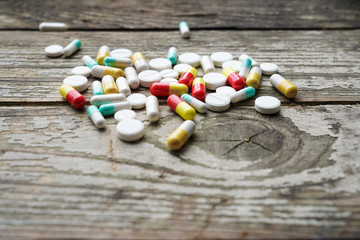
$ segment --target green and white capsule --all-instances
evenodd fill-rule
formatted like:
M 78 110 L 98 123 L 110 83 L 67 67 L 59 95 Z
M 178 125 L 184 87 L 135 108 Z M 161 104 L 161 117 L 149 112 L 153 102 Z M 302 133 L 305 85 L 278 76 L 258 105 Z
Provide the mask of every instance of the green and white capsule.
M 126 101 L 124 102 L 113 103 L 105 104 L 100 106 L 99 111 L 100 111 L 102 115 L 106 116 L 107 115 L 112 115 L 116 113 L 118 111 L 125 109 L 131 109 L 132 107 L 131 103 Z
M 87 110 L 88 114 L 96 127 L 99 128 L 104 128 L 106 125 L 106 121 L 101 113 L 97 107 L 93 105 L 92 105 L 87 108 Z
M 97 80 L 95 80 L 92 84 L 92 91 L 94 96 L 97 95 L 104 95 L 104 92 L 103 91 L 101 82 Z
M 253 87 L 249 86 L 249 87 L 244 88 L 236 92 L 231 95 L 230 94 L 230 99 L 231 103 L 236 103 L 252 97 L 255 95 L 255 89 Z
M 127 67 L 132 67 L 133 65 L 133 63 L 131 59 L 130 58 L 118 57 L 109 57 L 109 56 L 104 58 L 103 62 L 105 66 L 120 68 L 125 69 Z
M 172 65 L 175 65 L 177 61 L 177 48 L 175 47 L 170 47 L 168 51 L 167 59 L 171 61 Z
M 190 36 L 190 30 L 188 25 L 185 21 L 181 21 L 183 22 L 180 22 L 179 27 L 180 33 L 183 39 L 184 38 L 189 38 Z
M 73 53 L 79 49 L 80 49 L 81 45 L 81 43 L 79 39 L 75 39 L 64 48 L 64 55 L 67 57 L 71 56 Z
M 249 73 L 250 69 L 252 65 L 252 62 L 250 58 L 246 58 L 243 60 L 242 61 L 239 73 L 240 77 L 244 79 L 242 80 L 246 80 L 246 79 Z
M 99 107 L 102 105 L 111 103 L 120 102 L 126 101 L 126 97 L 124 94 L 120 93 L 115 93 L 117 94 L 110 94 L 100 95 L 96 95 L 91 97 L 90 102 L 91 104 L 96 106 Z
M 199 100 L 188 94 L 183 94 L 182 93 L 181 98 L 190 105 L 197 111 L 201 113 L 203 113 L 207 111 L 207 105 L 203 102 Z
M 82 57 L 82 60 L 85 65 L 91 69 L 93 66 L 98 65 L 99 65 L 94 59 L 87 55 L 86 55 Z

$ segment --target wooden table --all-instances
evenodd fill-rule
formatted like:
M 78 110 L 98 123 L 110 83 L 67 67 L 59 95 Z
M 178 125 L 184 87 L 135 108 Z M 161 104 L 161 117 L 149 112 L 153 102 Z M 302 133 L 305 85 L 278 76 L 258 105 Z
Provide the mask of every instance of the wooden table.
M 356 238 L 360 237 L 360 84 L 359 80 L 360 68 L 360 1 L 317 0 L 313 1 L 209 1 L 143 1 L 136 0 L 107 2 L 90 0 L 71 1 L 0 1 L 0 180 L 0 235 L 2 239 L 70 238 L 75 239 L 261 239 Z M 166 56 L 169 46 L 177 46 L 179 53 L 194 52 L 203 55 L 218 51 L 230 51 L 236 58 L 244 52 L 260 62 L 273 62 L 279 65 L 281 74 L 298 86 L 300 94 L 293 100 L 286 99 L 270 85 L 268 76 L 263 76 L 261 85 L 254 98 L 231 106 L 230 110 L 223 113 L 198 114 L 195 119 L 197 127 L 194 135 L 180 151 L 171 153 L 166 146 L 166 137 L 183 121 L 161 100 L 161 120 L 153 125 L 146 122 L 144 110 L 137 110 L 137 117 L 146 124 L 145 138 L 135 143 L 124 143 L 116 137 L 114 118 L 108 118 L 106 130 L 100 131 L 94 127 L 86 112 L 75 110 L 61 98 L 58 91 L 63 79 L 70 74 L 72 68 L 82 64 L 81 57 L 86 54 L 95 57 L 100 45 L 107 45 L 112 49 L 123 47 L 143 52 L 147 59 Z M 83 43 L 82 49 L 70 58 L 46 58 L 43 48 L 52 44 L 66 44 L 78 37 Z M 282 107 L 280 113 L 273 116 L 261 115 L 254 110 L 254 99 L 265 94 L 281 99 Z M 44 21 L 56 21 L 68 23 L 69 32 L 38 32 L 38 24 Z M 187 20 L 193 34 L 189 40 L 180 38 L 177 26 L 181 20 Z M 91 96 L 91 88 L 84 93 L 88 101 Z M 148 89 L 142 88 L 137 91 L 149 95 Z

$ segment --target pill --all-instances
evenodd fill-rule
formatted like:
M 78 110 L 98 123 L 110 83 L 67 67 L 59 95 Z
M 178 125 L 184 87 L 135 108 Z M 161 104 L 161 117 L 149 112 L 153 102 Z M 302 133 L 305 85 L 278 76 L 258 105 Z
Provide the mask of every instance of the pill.
M 222 67 L 222 65 L 224 62 L 231 61 L 233 59 L 233 55 L 231 53 L 227 52 L 213 52 L 210 57 L 213 62 L 213 64 L 217 67 Z
M 185 21 L 181 21 L 183 22 L 180 22 L 179 27 L 180 33 L 183 39 L 184 38 L 189 38 L 190 36 L 190 30 L 188 25 Z
M 270 77 L 270 82 L 272 85 L 274 87 L 285 96 L 288 98 L 295 98 L 298 92 L 297 87 L 280 75 L 279 74 L 275 74 Z
M 229 61 L 227 61 L 222 64 L 222 68 L 225 69 L 223 68 L 229 67 L 233 69 L 234 71 L 239 72 L 241 67 L 241 61 L 233 60 Z
M 189 104 L 197 111 L 201 113 L 203 113 L 207 111 L 207 107 L 206 103 L 203 102 L 199 100 L 188 94 L 184 94 L 180 96 L 182 97 L 181 98 Z
M 94 65 L 91 69 L 91 73 L 93 77 L 100 78 L 104 77 L 105 75 L 109 75 L 116 79 L 119 77 L 123 77 L 124 76 L 124 72 L 122 69 L 105 66 L 99 65 Z
M 63 55 L 64 53 L 64 48 L 62 46 L 58 45 L 51 45 L 45 48 L 45 50 L 46 56 L 51 57 L 58 57 Z
M 132 111 L 134 110 L 126 109 L 122 109 L 124 110 L 117 111 L 114 115 L 115 120 L 118 122 L 119 122 L 126 119 L 135 119 L 136 115 L 136 112 Z
M 179 75 L 181 75 L 190 67 L 192 67 L 188 64 L 178 64 L 176 65 L 175 65 L 173 69 L 179 73 Z
M 63 80 L 63 84 L 64 84 L 68 85 L 72 87 L 79 92 L 81 92 L 85 91 L 88 87 L 88 80 L 86 77 L 78 75 L 74 75 L 67 77 Z
M 175 47 L 170 47 L 168 51 L 167 58 L 167 59 L 171 61 L 172 65 L 175 65 L 177 61 L 177 48 Z
M 159 107 L 159 103 L 157 97 L 153 96 L 148 96 L 146 100 L 146 114 L 147 118 L 150 122 L 154 122 L 158 121 L 160 116 Z
M 98 51 L 96 59 L 96 62 L 101 65 L 104 65 L 103 61 L 105 58 L 106 57 L 110 55 L 110 51 L 109 47 L 105 46 L 101 46 Z
M 131 60 L 132 60 L 136 70 L 137 70 L 138 73 L 143 72 L 141 71 L 149 70 L 149 66 L 143 54 L 139 52 L 137 52 L 132 55 Z
M 55 22 L 42 22 L 41 24 L 40 22 L 39 29 L 41 31 L 66 31 L 67 29 L 67 25 L 65 23 Z
M 150 88 L 150 93 L 155 96 L 169 96 L 173 94 L 180 96 L 183 94 L 188 92 L 188 88 L 185 84 L 173 83 L 153 83 Z
M 126 68 L 125 69 L 125 75 L 129 85 L 131 89 L 137 89 L 140 85 L 140 81 L 137 74 L 136 70 L 132 67 L 128 67 Z
M 195 130 L 195 124 L 193 121 L 187 120 L 186 120 L 174 131 L 171 134 L 168 138 L 167 140 L 167 144 L 170 149 L 174 151 L 181 149 L 183 145 L 184 145 L 194 132 Z
M 262 74 L 262 70 L 258 67 L 254 67 L 252 68 L 251 68 L 250 72 L 247 77 L 246 81 L 246 85 L 254 87 L 256 90 L 259 86 Z
M 85 65 L 89 68 L 91 69 L 94 66 L 99 64 L 94 60 L 94 59 L 87 55 L 86 55 L 82 57 L 82 60 Z
M 126 101 L 122 102 L 120 102 L 104 104 L 100 106 L 99 110 L 102 114 L 103 116 L 112 115 L 116 113 L 118 111 L 125 109 L 131 109 L 132 107 L 130 103 Z
M 81 45 L 81 41 L 78 39 L 76 39 L 74 40 L 67 45 L 64 49 L 64 54 L 67 58 L 68 57 L 72 55 L 78 50 L 80 49 Z
M 179 74 L 176 70 L 170 69 L 165 69 L 161 71 L 160 70 L 160 74 L 163 79 L 166 78 L 173 78 L 178 79 L 179 75 Z
M 144 125 L 141 121 L 134 119 L 126 119 L 119 122 L 116 127 L 117 135 L 120 139 L 127 142 L 131 142 L 136 141 L 140 139 L 144 136 Z
M 103 116 L 99 110 L 97 106 L 92 105 L 87 108 L 88 115 L 90 116 L 90 117 L 92 121 L 97 128 L 104 128 L 106 125 L 106 121 Z
M 239 56 L 239 60 L 242 61 L 247 58 L 250 58 L 252 62 L 252 67 L 256 66 L 259 67 L 259 63 L 252 58 L 246 54 L 242 54 Z
M 119 93 L 121 93 L 125 95 L 126 96 L 130 95 L 131 93 L 131 91 L 129 85 L 127 81 L 124 77 L 120 77 L 116 79 L 116 83 Z
M 127 101 L 131 103 L 133 109 L 141 109 L 145 107 L 146 103 L 146 96 L 143 94 L 137 93 L 133 93 L 135 94 L 132 94 L 127 97 Z
M 278 72 L 278 66 L 276 64 L 272 63 L 262 63 L 261 65 L 260 63 L 260 68 L 262 71 L 264 75 L 270 75 L 274 74 Z
M 233 88 L 229 86 L 220 86 L 222 87 L 218 87 L 216 90 L 216 94 L 217 93 L 223 94 L 229 97 L 234 93 L 237 91 Z
M 241 63 L 240 72 L 239 70 L 239 75 L 242 79 L 246 80 L 247 76 L 249 73 L 251 66 L 251 59 L 249 58 L 245 58 Z
M 201 61 L 201 65 L 203 70 L 205 74 L 211 72 L 215 72 L 215 67 L 212 61 L 209 56 L 202 56 Z
M 178 82 L 178 83 L 183 84 L 185 84 L 189 89 L 192 85 L 193 80 L 197 77 L 197 70 L 193 67 L 189 67 L 181 76 Z
M 161 76 L 159 72 L 155 70 L 146 70 L 144 71 L 139 73 L 138 76 L 138 77 L 140 81 L 140 85 L 147 88 L 150 88 L 151 84 L 152 84 L 155 82 L 160 82 L 161 78 Z
M 255 110 L 263 114 L 273 114 L 277 113 L 280 109 L 281 103 L 277 98 L 270 96 L 264 96 L 257 98 L 255 101 Z
M 246 85 L 246 83 L 242 77 L 236 72 L 233 69 L 229 68 L 225 68 L 224 70 L 223 68 L 222 74 L 225 75 L 226 78 L 228 82 L 235 90 L 239 90 L 245 87 Z
M 217 93 L 211 93 L 206 96 L 205 101 L 207 105 L 207 108 L 212 111 L 219 112 L 226 111 L 230 106 L 230 98 L 227 96 L 223 94 Z
M 91 97 L 90 102 L 91 104 L 96 106 L 99 107 L 102 105 L 112 103 L 121 102 L 126 101 L 126 97 L 124 94 L 120 93 L 116 93 L 116 94 L 96 95 Z
M 76 75 L 80 75 L 85 77 L 89 77 L 91 74 L 91 69 L 89 67 L 85 66 L 77 66 L 79 67 L 75 67 L 71 70 L 72 74 Z
M 255 95 L 255 89 L 253 87 L 249 86 L 249 87 L 244 88 L 230 95 L 230 100 L 232 103 L 236 103 L 252 97 Z
M 167 82 L 170 83 L 171 82 L 178 83 L 178 80 L 174 78 L 165 78 L 161 80 L 160 83 L 165 82 L 163 83 Z
M 103 62 L 105 66 L 120 68 L 125 69 L 126 67 L 130 67 L 133 66 L 133 63 L 131 59 L 129 58 L 113 57 L 109 57 L 109 56 L 104 58 Z
M 178 59 L 180 63 L 192 65 L 190 66 L 194 67 L 198 67 L 200 65 L 201 59 L 200 55 L 199 55 L 195 53 L 187 52 L 189 53 L 184 53 L 179 56 Z
M 195 109 L 191 107 L 191 106 L 178 96 L 174 94 L 172 95 L 170 95 L 167 99 L 167 103 L 172 109 L 174 111 L 184 119 L 187 120 L 193 120 L 195 117 L 196 113 Z
M 103 91 L 101 82 L 97 80 L 95 80 L 94 82 L 93 80 L 92 87 L 93 94 L 94 96 L 97 95 L 103 95 L 104 93 Z
M 116 49 L 110 52 L 110 56 L 113 57 L 127 58 L 131 58 L 131 57 L 133 53 L 131 50 L 124 48 L 118 48 L 120 49 Z
M 63 98 L 67 100 L 74 108 L 81 109 L 85 106 L 86 102 L 86 100 L 84 96 L 82 95 L 72 87 L 68 85 L 65 84 L 60 87 L 59 91 Z
M 118 93 L 118 90 L 113 77 L 109 75 L 105 75 L 102 79 L 102 86 L 104 94 Z
M 158 71 L 161 71 L 165 69 L 170 69 L 172 68 L 172 64 L 171 61 L 165 58 L 154 58 L 156 59 L 152 59 L 149 61 L 149 65 L 150 69 Z
M 216 90 L 216 88 L 226 85 L 226 76 L 220 73 L 208 73 L 204 75 L 203 78 L 204 79 L 206 88 L 210 90 Z
M 204 101 L 206 96 L 206 90 L 205 83 L 203 79 L 198 77 L 199 78 L 195 78 L 192 84 L 192 96 L 197 99 L 201 101 Z

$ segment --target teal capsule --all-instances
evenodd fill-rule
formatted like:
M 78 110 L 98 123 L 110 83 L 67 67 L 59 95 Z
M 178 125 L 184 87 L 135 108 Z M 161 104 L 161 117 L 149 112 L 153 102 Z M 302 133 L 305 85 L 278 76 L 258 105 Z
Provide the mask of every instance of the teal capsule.
M 231 95 L 230 94 L 230 99 L 232 103 L 236 103 L 249 98 L 253 97 L 255 94 L 255 89 L 253 87 L 249 86 L 249 87 L 244 88 L 236 92 Z
M 105 57 L 103 61 L 104 65 L 106 66 L 119 68 L 126 69 L 124 68 L 129 67 L 133 66 L 133 63 L 131 59 L 130 58 L 116 57 Z
M 101 82 L 97 80 L 96 80 L 92 83 L 92 87 L 93 95 L 104 95 L 104 92 L 103 91 Z
M 243 58 L 241 65 L 239 73 L 240 77 L 242 77 L 245 81 L 250 71 L 251 66 L 252 64 L 252 60 L 249 58 L 245 58 L 244 60 Z
M 64 55 L 67 57 L 71 56 L 73 53 L 79 49 L 80 49 L 81 45 L 81 43 L 79 39 L 75 39 L 64 48 Z
M 171 61 L 173 65 L 175 65 L 177 61 L 177 48 L 175 47 L 170 47 L 168 51 L 167 59 Z
M 82 57 L 82 60 L 85 65 L 91 69 L 93 66 L 98 65 L 99 65 L 96 61 L 89 56 L 87 55 L 86 55 Z
M 197 111 L 201 113 L 203 113 L 207 111 L 207 105 L 203 102 L 199 100 L 188 94 L 183 94 L 182 93 L 181 98 L 190 105 Z
M 106 122 L 103 116 L 97 107 L 93 105 L 92 105 L 87 108 L 87 110 L 88 114 L 93 122 L 97 128 L 104 128 L 106 126 Z
M 116 113 L 118 111 L 125 109 L 131 109 L 132 107 L 131 103 L 127 102 L 119 102 L 117 103 L 113 103 L 105 104 L 100 106 L 99 111 L 100 111 L 102 115 L 106 116 L 107 115 L 112 115 Z

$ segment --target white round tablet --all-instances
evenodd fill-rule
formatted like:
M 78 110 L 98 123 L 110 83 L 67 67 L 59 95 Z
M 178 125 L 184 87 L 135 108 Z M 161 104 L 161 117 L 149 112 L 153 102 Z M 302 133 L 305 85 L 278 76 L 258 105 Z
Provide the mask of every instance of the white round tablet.
M 132 94 L 127 97 L 127 101 L 131 103 L 133 109 L 140 109 L 144 108 L 146 103 L 146 99 L 147 97 L 143 94 L 137 93 L 133 93 L 135 94 Z
M 192 67 L 188 64 L 179 64 L 175 65 L 173 69 L 178 72 L 180 76 L 190 67 Z
M 64 53 L 64 48 L 62 46 L 58 45 L 51 45 L 47 47 L 46 46 L 45 51 L 46 55 L 50 57 L 58 57 L 63 55 Z
M 218 87 L 226 85 L 226 76 L 220 73 L 208 73 L 203 76 L 203 79 L 205 83 L 206 88 L 210 90 L 216 90 Z
M 124 110 L 121 110 L 115 113 L 114 117 L 117 122 L 119 122 L 126 119 L 134 119 L 136 116 L 136 112 L 132 111 L 134 110 L 126 109 L 122 109 Z
M 160 70 L 160 74 L 163 79 L 166 78 L 173 78 L 178 79 L 179 75 L 179 74 L 176 70 L 172 69 L 166 69 L 161 71 Z
M 71 70 L 72 74 L 76 75 L 80 75 L 85 77 L 89 77 L 91 74 L 91 69 L 89 67 L 85 66 L 80 66 L 76 67 Z
M 216 52 L 211 54 L 210 58 L 213 62 L 216 67 L 222 67 L 222 65 L 224 62 L 231 61 L 233 59 L 233 55 L 231 53 L 227 52 Z
M 159 82 L 161 80 L 161 76 L 159 72 L 155 70 L 146 70 L 144 71 L 143 71 L 138 74 L 138 78 L 139 78 L 141 86 L 145 87 L 150 88 L 151 84 L 155 82 Z
M 170 69 L 172 68 L 172 64 L 171 61 L 165 58 L 154 58 L 156 59 L 151 59 L 149 62 L 150 69 L 158 71 L 161 71 L 165 69 Z
M 190 53 L 185 53 L 181 54 L 178 58 L 179 62 L 184 64 L 188 64 L 194 67 L 198 67 L 200 64 L 201 58 L 199 54 L 188 52 Z
M 229 109 L 230 105 L 230 98 L 227 96 L 223 94 L 217 93 L 210 93 L 212 94 L 208 94 L 205 99 L 205 103 L 207 104 L 207 108 L 212 111 L 219 112 L 225 111 L 225 110 Z
M 220 86 L 222 87 L 218 87 L 216 90 L 216 93 L 224 94 L 225 95 L 229 97 L 231 97 L 229 96 L 236 92 L 237 91 L 233 88 L 229 86 Z
M 138 140 L 144 136 L 144 125 L 141 121 L 134 119 L 126 119 L 119 122 L 116 127 L 117 135 L 121 140 L 130 142 Z
M 129 58 L 132 56 L 133 52 L 131 50 L 124 48 L 118 48 L 120 49 L 116 49 L 112 51 L 111 50 L 110 56 L 112 57 Z
M 178 83 L 178 80 L 174 78 L 165 78 L 160 81 L 161 82 L 166 82 L 170 83 L 171 82 Z
M 241 67 L 241 62 L 236 60 L 232 60 L 230 61 L 224 62 L 222 65 L 223 70 L 224 68 L 229 67 L 233 69 L 234 71 L 239 72 Z
M 79 92 L 85 91 L 88 87 L 88 80 L 86 77 L 79 75 L 74 75 L 67 77 L 63 80 L 63 84 L 65 84 L 69 85 Z
M 273 114 L 277 113 L 280 109 L 281 104 L 280 100 L 274 97 L 270 96 L 264 96 L 257 98 L 255 101 L 255 109 L 259 112 L 263 114 Z
M 274 74 L 278 72 L 278 66 L 276 64 L 272 63 L 264 63 L 260 64 L 260 69 L 261 69 L 263 74 L 266 75 L 270 75 Z

